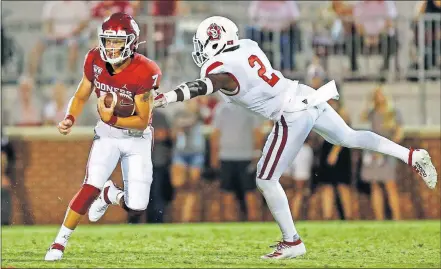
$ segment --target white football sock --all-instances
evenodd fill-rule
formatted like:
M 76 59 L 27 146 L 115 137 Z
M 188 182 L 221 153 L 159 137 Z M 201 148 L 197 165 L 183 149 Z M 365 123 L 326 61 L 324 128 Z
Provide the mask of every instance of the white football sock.
M 319 134 L 329 142 L 336 145 L 340 145 L 349 148 L 354 148 L 365 149 L 389 155 L 400 159 L 407 164 L 408 161 L 409 149 L 406 148 L 394 142 L 371 131 L 355 130 L 349 127 L 341 117 L 329 104 L 325 104 L 325 109 L 315 123 L 313 130 Z
M 396 158 L 400 159 L 407 164 L 409 155 L 409 149 L 402 146 L 393 142 L 392 141 L 373 132 L 367 131 L 354 131 L 348 136 L 350 138 L 343 142 L 343 146 L 353 148 L 361 148 L 370 150 L 396 157 Z
M 59 233 L 58 233 L 54 242 L 62 245 L 65 247 L 67 244 L 68 240 L 70 236 L 74 230 L 72 230 L 68 228 L 63 225 L 60 228 Z
M 292 217 L 287 197 L 281 185 L 278 180 L 268 180 L 256 179 L 257 186 L 265 198 L 268 206 L 274 218 L 278 224 L 282 233 L 283 239 L 285 241 L 292 242 L 299 239 Z

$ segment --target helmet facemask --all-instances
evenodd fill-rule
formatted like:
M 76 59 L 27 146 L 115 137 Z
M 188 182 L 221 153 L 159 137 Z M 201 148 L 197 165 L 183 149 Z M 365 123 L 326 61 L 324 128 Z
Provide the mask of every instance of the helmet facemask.
M 209 59 L 207 54 L 203 52 L 204 48 L 204 47 L 200 40 L 195 37 L 197 36 L 194 36 L 193 39 L 194 51 L 192 52 L 192 56 L 194 61 L 198 67 L 202 67 L 203 64 Z
M 117 64 L 122 62 L 133 54 L 133 52 L 130 48 L 135 40 L 135 34 L 125 35 L 119 35 L 99 34 L 99 47 L 101 56 L 103 60 L 111 64 Z

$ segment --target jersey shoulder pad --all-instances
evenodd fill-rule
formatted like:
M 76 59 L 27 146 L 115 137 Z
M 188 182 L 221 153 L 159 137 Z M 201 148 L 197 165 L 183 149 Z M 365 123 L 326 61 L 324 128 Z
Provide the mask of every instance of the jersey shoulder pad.
M 205 77 L 209 74 L 226 73 L 234 73 L 237 68 L 238 68 L 240 64 L 235 58 L 230 55 L 222 54 L 221 54 L 208 61 L 202 66 L 201 71 L 201 77 Z
M 135 56 L 136 65 L 137 63 L 145 73 L 145 71 L 147 71 L 153 73 L 161 73 L 161 71 L 159 67 L 156 62 L 150 59 L 143 55 L 137 53 Z
M 95 60 L 96 59 L 101 59 L 100 52 L 98 47 L 96 47 L 91 49 L 87 52 L 86 56 L 86 60 L 87 58 Z
M 161 70 L 157 64 L 152 60 L 142 55 L 138 54 L 135 57 L 135 64 L 137 64 L 137 67 L 135 71 L 137 73 L 139 84 L 139 89 L 136 94 L 144 93 L 153 89 L 159 88 L 162 76 Z
M 146 69 L 153 70 L 160 70 L 160 69 L 157 63 L 154 61 L 141 54 L 137 53 L 135 55 L 135 59 L 136 63 Z
M 93 81 L 94 78 L 93 65 L 97 60 L 101 60 L 100 53 L 98 48 L 94 48 L 90 50 L 89 50 L 85 57 L 83 68 L 84 75 L 86 76 L 89 81 Z

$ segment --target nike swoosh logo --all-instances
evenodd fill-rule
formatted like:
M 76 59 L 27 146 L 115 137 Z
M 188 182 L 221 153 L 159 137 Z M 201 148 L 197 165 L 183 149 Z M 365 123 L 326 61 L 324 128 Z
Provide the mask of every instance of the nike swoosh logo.
M 120 103 L 120 106 L 131 106 L 134 104 L 132 103 L 124 103 L 122 100 Z

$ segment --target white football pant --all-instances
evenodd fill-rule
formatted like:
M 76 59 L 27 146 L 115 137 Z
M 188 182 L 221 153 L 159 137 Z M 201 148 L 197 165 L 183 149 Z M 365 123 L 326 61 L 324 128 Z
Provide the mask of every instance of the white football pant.
M 94 139 L 87 164 L 86 173 L 84 183 L 92 185 L 102 190 L 105 183 L 109 179 L 119 160 L 121 160 L 121 164 L 124 187 L 124 199 L 127 207 L 133 210 L 146 210 L 149 200 L 150 188 L 152 181 L 152 163 L 151 158 L 152 132 L 144 133 L 142 137 L 135 137 L 124 135 L 110 136 L 96 128 L 98 134 L 104 135 Z M 118 129 L 113 131 L 122 133 L 123 130 Z M 107 128 L 117 129 L 109 126 Z

